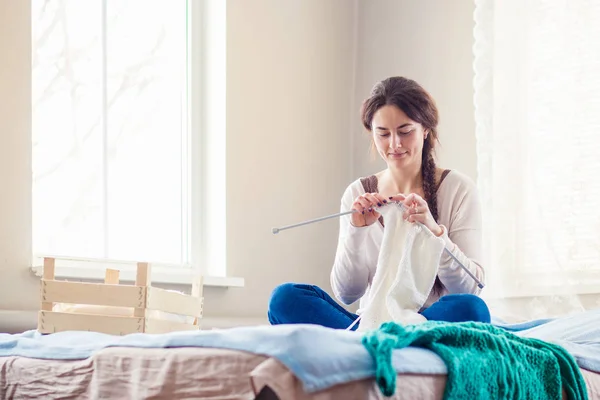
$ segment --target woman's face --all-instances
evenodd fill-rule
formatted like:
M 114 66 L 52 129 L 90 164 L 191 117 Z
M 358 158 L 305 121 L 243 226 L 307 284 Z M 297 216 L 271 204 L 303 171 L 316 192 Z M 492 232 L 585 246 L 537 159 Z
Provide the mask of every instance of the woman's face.
M 379 154 L 386 162 L 389 167 L 401 168 L 414 165 L 421 162 L 422 152 L 424 140 L 427 136 L 427 132 L 423 128 L 421 124 L 412 120 L 400 109 L 393 105 L 385 105 L 377 110 L 374 115 L 372 122 L 372 130 L 373 140 Z

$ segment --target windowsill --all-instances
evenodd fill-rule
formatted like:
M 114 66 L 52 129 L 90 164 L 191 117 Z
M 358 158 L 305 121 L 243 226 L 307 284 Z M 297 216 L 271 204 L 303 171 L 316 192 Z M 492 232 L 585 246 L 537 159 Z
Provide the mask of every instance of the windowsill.
M 151 283 L 188 286 L 192 283 L 193 274 L 191 269 L 180 267 L 153 267 L 151 271 Z M 55 268 L 55 277 L 61 279 L 84 280 L 104 280 L 105 272 L 105 268 L 95 266 L 91 267 L 65 266 L 57 265 Z M 245 282 L 244 278 L 236 277 L 204 276 L 203 285 L 209 287 L 221 287 L 225 288 L 234 287 L 244 287 Z M 121 281 L 134 282 L 136 273 L 135 268 L 128 267 L 126 268 L 119 268 Z M 43 265 L 31 266 L 32 272 L 38 277 L 42 278 L 43 272 Z

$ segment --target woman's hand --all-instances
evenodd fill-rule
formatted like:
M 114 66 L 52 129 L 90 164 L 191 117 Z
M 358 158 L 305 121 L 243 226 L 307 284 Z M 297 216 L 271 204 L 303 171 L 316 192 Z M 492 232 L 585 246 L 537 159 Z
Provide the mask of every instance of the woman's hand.
M 443 234 L 443 230 L 433 217 L 429 209 L 427 202 L 420 196 L 418 194 L 412 193 L 407 196 L 401 195 L 394 196 L 389 200 L 401 202 L 406 208 L 403 215 L 404 219 L 412 223 L 419 222 L 426 226 L 435 236 L 440 236 Z
M 381 214 L 376 211 L 376 207 L 380 207 L 389 202 L 384 197 L 377 193 L 366 193 L 356 198 L 352 206 L 352 209 L 358 211 L 351 214 L 351 224 L 357 227 L 363 227 L 371 225 L 377 221 Z

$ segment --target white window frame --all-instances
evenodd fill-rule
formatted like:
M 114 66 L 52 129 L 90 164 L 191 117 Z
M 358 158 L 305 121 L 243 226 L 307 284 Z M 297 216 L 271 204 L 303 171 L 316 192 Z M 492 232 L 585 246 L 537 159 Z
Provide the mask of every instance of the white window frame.
M 228 276 L 226 267 L 225 196 L 225 100 L 226 2 L 219 0 L 199 1 L 189 1 L 188 25 L 190 29 L 188 44 L 188 76 L 190 88 L 188 102 L 188 127 L 191 131 L 188 155 L 191 165 L 191 173 L 188 177 L 189 203 L 191 224 L 189 248 L 192 264 L 175 264 L 152 263 L 152 283 L 191 286 L 193 275 L 199 273 L 204 276 L 204 286 L 229 287 L 244 287 L 244 278 Z M 43 273 L 43 257 L 55 258 L 56 265 L 55 276 L 61 279 L 84 280 L 103 280 L 106 268 L 120 269 L 122 281 L 135 281 L 135 261 L 66 257 L 47 254 L 34 254 L 30 270 L 40 278 Z

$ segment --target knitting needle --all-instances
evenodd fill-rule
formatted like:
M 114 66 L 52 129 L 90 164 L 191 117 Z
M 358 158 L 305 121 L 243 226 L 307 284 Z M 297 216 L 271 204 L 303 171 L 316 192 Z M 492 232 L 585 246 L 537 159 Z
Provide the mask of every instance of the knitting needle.
M 357 212 L 357 210 L 351 210 L 349 211 L 343 212 L 330 215 L 314 219 L 291 225 L 286 226 L 279 228 L 272 228 L 272 233 L 275 234 L 279 233 L 280 231 L 297 227 L 313 223 L 318 222 L 329 219 L 339 217 Z
M 299 223 L 286 226 L 279 228 L 272 228 L 272 233 L 276 234 L 283 230 L 289 229 L 305 225 L 314 223 L 333 218 L 335 218 L 354 213 L 359 211 L 353 209 L 353 210 L 338 213 L 306 221 Z M 484 289 L 484 284 L 470 271 L 445 247 L 444 252 L 448 254 L 471 278 L 475 281 L 480 289 Z M 403 209 L 405 206 L 398 202 L 388 202 L 381 207 L 391 204 L 395 204 L 400 205 Z M 422 227 L 422 228 L 426 228 L 422 223 L 418 222 L 416 223 Z M 433 233 L 428 230 L 430 229 L 425 229 L 426 232 L 430 232 L 433 236 Z

